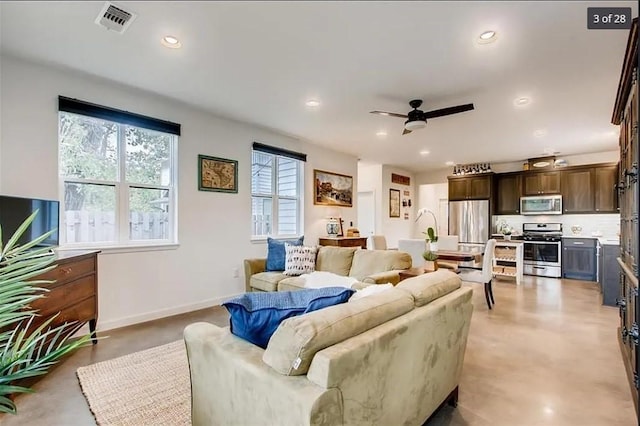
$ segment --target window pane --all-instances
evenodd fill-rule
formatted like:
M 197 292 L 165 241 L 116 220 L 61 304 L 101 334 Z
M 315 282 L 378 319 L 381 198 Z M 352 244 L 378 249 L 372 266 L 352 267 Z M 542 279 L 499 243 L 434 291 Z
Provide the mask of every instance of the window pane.
M 169 191 L 164 189 L 157 189 L 139 188 L 131 187 L 129 193 L 129 205 L 130 209 L 129 216 L 129 236 L 131 240 L 144 240 L 169 239 L 170 232 L 169 227 Z
M 298 204 L 296 200 L 284 199 L 280 199 L 278 206 L 278 233 L 281 235 L 293 235 L 297 234 L 297 219 L 298 215 L 297 208 Z
M 272 184 L 273 162 L 274 157 L 273 155 L 255 151 L 252 151 L 252 194 L 272 194 L 273 192 Z
M 113 181 L 117 180 L 118 174 L 117 124 L 112 122 L 102 120 L 84 116 L 66 113 L 60 113 L 59 131 L 60 149 L 60 174 L 64 177 L 70 177 Z
M 80 243 L 106 241 L 115 241 L 117 236 L 115 220 L 116 191 L 115 186 L 77 183 L 64 183 L 64 203 L 65 209 L 63 221 L 66 231 L 66 243 Z
M 296 160 L 284 157 L 278 157 L 278 179 L 277 183 L 278 189 L 278 194 L 282 196 L 288 196 L 295 197 L 298 195 L 297 190 L 297 179 L 298 161 Z
M 272 199 L 265 197 L 252 197 L 252 235 L 271 235 L 272 231 Z
M 169 185 L 170 181 L 170 146 L 173 135 L 158 132 L 140 128 L 126 126 L 125 131 L 126 153 L 126 178 L 127 182 L 132 183 L 158 185 Z

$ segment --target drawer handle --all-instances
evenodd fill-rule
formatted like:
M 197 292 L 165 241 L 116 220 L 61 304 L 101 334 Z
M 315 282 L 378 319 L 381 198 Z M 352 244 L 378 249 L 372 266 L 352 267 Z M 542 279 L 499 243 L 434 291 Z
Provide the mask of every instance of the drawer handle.
M 61 270 L 60 270 L 63 275 L 67 275 L 71 273 L 72 272 L 72 268 L 61 268 Z
M 574 242 L 571 244 L 576 245 L 583 245 L 586 243 L 582 242 Z

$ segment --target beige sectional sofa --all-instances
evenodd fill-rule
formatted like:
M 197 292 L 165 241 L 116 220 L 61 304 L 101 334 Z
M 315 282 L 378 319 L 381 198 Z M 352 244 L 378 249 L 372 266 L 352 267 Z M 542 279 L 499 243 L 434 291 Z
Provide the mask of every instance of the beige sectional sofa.
M 472 311 L 472 289 L 461 286 L 460 278 L 450 271 L 440 270 L 402 281 L 397 286 L 376 294 L 288 319 L 280 324 L 265 350 L 231 334 L 229 329 L 205 323 L 192 324 L 185 329 L 184 335 L 190 367 L 192 395 L 192 422 L 194 426 L 227 425 L 421 425 L 446 400 L 455 406 Z
M 397 284 L 399 280 L 399 271 L 411 268 L 411 256 L 406 253 L 393 250 L 365 250 L 357 248 L 350 248 L 322 246 L 318 250 L 316 261 L 316 270 L 330 272 L 343 276 L 353 277 L 363 283 L 388 283 Z M 244 266 L 246 291 L 285 291 L 296 290 L 304 287 L 304 280 L 299 277 L 293 277 L 286 275 L 281 271 L 265 271 L 266 259 L 244 259 Z

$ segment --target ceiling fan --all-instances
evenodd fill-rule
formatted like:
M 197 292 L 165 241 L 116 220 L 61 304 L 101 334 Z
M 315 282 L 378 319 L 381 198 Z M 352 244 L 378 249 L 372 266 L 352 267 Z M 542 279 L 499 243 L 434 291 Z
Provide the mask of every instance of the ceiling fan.
M 425 112 L 418 109 L 422 104 L 423 100 L 412 100 L 408 103 L 414 109 L 407 114 L 403 114 L 381 111 L 371 111 L 370 113 L 387 116 L 390 116 L 402 118 L 407 118 L 402 135 L 410 133 L 414 130 L 422 128 L 426 126 L 427 119 L 430 119 L 463 112 L 467 111 L 474 110 L 474 105 L 471 103 Z

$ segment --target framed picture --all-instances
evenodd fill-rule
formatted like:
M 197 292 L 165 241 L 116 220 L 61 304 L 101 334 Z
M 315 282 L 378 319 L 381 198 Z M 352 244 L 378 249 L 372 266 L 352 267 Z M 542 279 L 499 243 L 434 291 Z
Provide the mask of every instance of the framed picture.
M 234 193 L 238 193 L 238 161 L 202 155 L 198 155 L 198 189 L 202 191 L 208 191 Z
M 351 176 L 320 170 L 314 170 L 314 204 L 317 205 L 346 207 L 352 207 L 353 203 L 353 177 Z
M 400 218 L 400 190 L 394 189 L 390 189 L 389 202 L 389 216 L 393 218 Z

